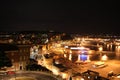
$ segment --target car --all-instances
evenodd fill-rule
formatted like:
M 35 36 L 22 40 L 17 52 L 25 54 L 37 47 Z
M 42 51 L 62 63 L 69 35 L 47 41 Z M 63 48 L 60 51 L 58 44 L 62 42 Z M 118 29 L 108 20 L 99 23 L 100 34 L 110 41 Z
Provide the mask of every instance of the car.
M 116 74 L 112 76 L 111 75 L 110 80 L 120 80 L 120 74 Z
M 117 73 L 115 77 L 118 79 L 120 79 L 120 72 L 118 75 Z
M 15 71 L 8 71 L 7 73 L 8 75 L 12 75 L 15 74 Z
M 92 65 L 94 69 L 95 68 L 102 68 L 107 66 L 108 65 L 103 62 L 97 62 Z

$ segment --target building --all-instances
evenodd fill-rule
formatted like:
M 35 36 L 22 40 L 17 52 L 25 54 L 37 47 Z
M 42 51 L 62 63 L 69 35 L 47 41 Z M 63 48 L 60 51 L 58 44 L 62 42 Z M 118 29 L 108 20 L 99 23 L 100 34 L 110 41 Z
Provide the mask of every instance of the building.
M 25 68 L 28 62 L 29 62 L 30 50 L 30 45 L 20 45 L 6 44 L 0 44 L 0 50 L 4 51 L 6 55 L 12 62 L 12 67 L 6 69 L 11 70 L 25 70 Z
M 31 45 L 17 45 L 18 49 L 19 49 L 18 52 L 19 59 L 18 64 L 18 69 L 21 70 L 25 70 L 26 66 L 29 62 L 30 53 L 30 49 Z

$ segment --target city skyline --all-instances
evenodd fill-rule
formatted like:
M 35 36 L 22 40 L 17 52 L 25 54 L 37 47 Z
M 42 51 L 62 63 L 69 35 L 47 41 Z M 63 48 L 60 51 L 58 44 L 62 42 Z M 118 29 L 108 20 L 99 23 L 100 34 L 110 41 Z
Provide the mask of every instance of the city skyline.
M 114 1 L 110 0 L 112 1 L 107 2 L 109 1 L 91 1 L 85 2 L 87 1 L 73 2 L 66 2 L 58 1 L 54 2 L 48 1 L 49 2 L 41 1 L 37 2 L 33 1 L 23 2 L 22 1 L 18 2 L 8 1 L 7 3 L 4 1 L 1 2 L 1 14 L 3 15 L 0 15 L 2 20 L 1 19 L 0 30 L 3 31 L 22 31 L 41 30 L 50 30 L 59 31 L 70 33 L 119 33 L 119 29 L 118 18 L 118 6 L 116 1 Z

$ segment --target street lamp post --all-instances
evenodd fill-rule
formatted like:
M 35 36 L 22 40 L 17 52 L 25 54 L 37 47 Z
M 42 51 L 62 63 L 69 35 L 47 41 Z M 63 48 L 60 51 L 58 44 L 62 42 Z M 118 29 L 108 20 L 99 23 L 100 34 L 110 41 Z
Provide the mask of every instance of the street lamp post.
M 69 60 L 72 60 L 72 51 L 70 49 Z
M 101 60 L 103 48 L 101 47 L 99 47 L 100 56 L 100 60 Z

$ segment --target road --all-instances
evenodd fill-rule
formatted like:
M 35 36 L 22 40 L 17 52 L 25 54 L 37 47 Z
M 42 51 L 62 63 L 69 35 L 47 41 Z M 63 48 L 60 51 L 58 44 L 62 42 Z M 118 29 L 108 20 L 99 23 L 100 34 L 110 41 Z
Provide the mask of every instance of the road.
M 55 79 L 57 78 L 53 75 L 48 73 L 35 71 L 18 71 L 17 70 L 16 75 L 6 75 L 2 76 L 2 79 L 0 80 L 4 79 L 2 80 L 10 80 L 11 78 L 24 77 L 29 77 L 34 79 L 35 80 L 61 80 L 59 79 Z
M 105 77 L 107 78 L 107 74 L 111 71 L 112 71 L 116 74 L 120 73 L 120 60 L 109 60 L 104 63 L 107 64 L 107 66 L 102 68 L 95 68 L 94 69 L 93 64 L 98 61 L 92 61 L 89 63 L 81 65 L 79 65 L 77 66 L 81 68 L 81 71 L 78 67 L 78 70 L 77 68 L 75 69 L 80 71 L 78 72 L 83 72 L 89 69 L 90 70 L 94 71 L 99 72 L 100 76 Z M 82 69 L 81 67 L 82 65 Z

